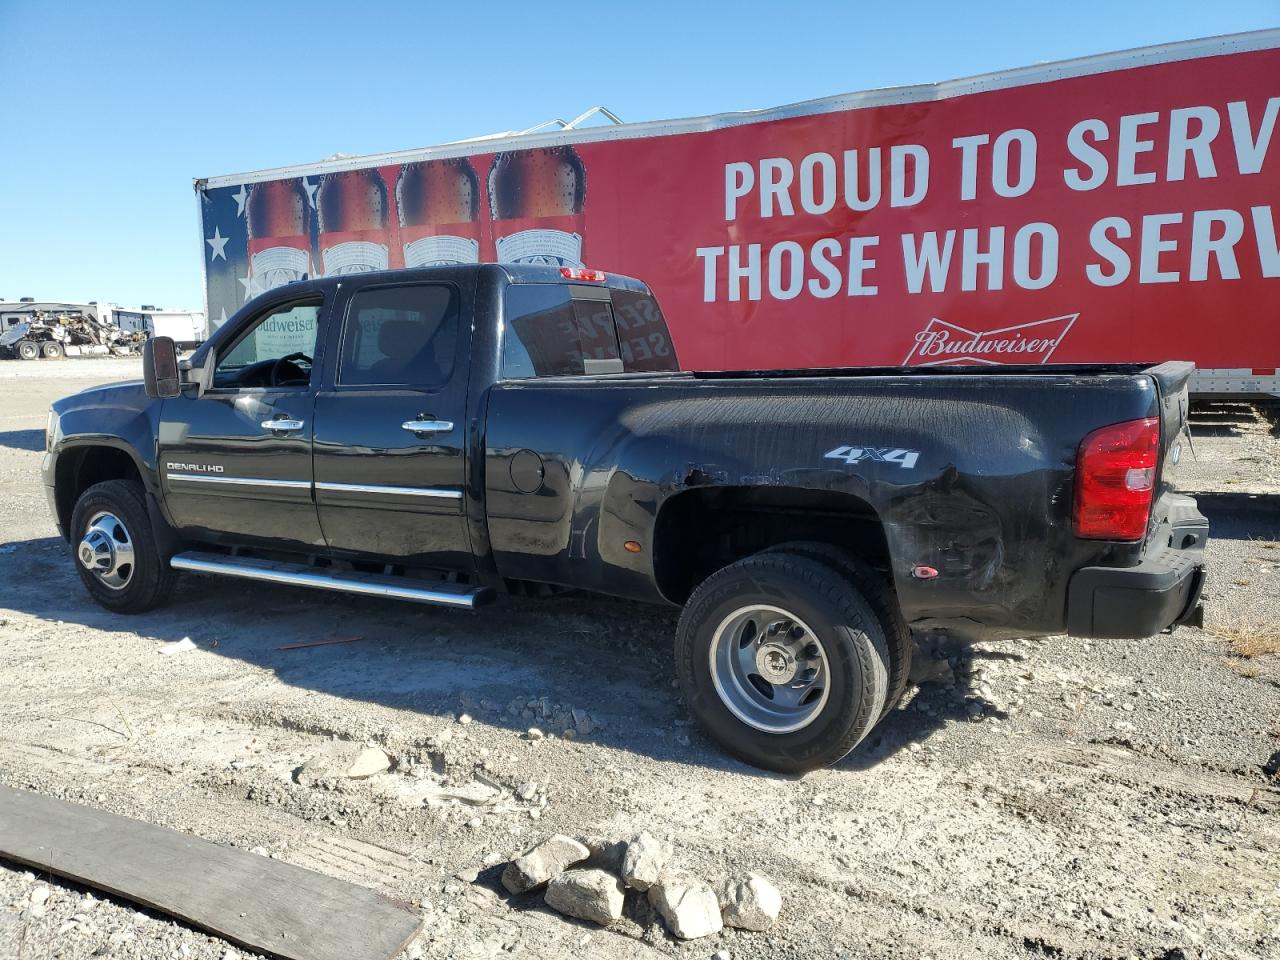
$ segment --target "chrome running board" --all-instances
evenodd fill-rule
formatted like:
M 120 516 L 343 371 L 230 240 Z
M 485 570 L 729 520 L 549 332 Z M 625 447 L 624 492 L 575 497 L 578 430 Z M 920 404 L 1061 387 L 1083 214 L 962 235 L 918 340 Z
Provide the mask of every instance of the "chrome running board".
M 417 581 L 407 578 L 314 567 L 306 565 L 197 551 L 177 554 L 171 558 L 170 565 L 177 570 L 227 576 L 267 582 L 307 587 L 388 599 L 396 599 L 463 609 L 473 609 L 491 600 L 494 595 L 492 589 L 442 582 L 436 583 Z

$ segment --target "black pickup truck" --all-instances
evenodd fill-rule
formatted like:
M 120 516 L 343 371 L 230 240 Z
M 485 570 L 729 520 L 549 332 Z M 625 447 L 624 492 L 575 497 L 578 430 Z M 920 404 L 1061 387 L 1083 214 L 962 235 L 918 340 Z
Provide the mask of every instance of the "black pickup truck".
M 962 634 L 1146 637 L 1199 618 L 1207 522 L 1168 479 L 1183 452 L 1190 364 L 681 372 L 663 315 L 646 284 L 588 269 L 483 264 L 355 275 L 289 284 L 249 302 L 185 362 L 162 337 L 147 344 L 144 382 L 94 389 L 56 402 L 50 416 L 44 478 L 53 512 L 89 593 L 110 610 L 135 613 L 161 603 L 183 570 L 472 609 L 502 592 L 537 594 L 573 588 L 682 607 L 673 660 L 688 702 L 713 737 L 738 756 L 767 768 L 796 772 L 834 761 L 853 748 L 897 701 L 907 682 L 913 631 L 940 628 Z

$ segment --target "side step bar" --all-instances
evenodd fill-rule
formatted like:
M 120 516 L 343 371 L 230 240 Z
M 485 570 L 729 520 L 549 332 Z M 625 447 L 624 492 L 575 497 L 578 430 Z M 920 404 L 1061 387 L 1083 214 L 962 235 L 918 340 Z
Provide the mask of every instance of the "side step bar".
M 194 551 L 181 553 L 172 557 L 170 563 L 173 569 L 315 588 L 381 598 L 406 600 L 415 602 L 471 610 L 493 599 L 493 589 L 440 582 L 419 586 L 419 582 L 405 578 L 370 574 L 352 571 L 330 571 L 306 565 Z

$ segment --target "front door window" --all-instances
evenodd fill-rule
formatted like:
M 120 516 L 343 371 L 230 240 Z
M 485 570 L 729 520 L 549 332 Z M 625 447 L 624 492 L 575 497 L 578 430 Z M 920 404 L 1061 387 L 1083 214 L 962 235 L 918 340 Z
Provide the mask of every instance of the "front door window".
M 319 299 L 277 305 L 254 321 L 232 346 L 218 358 L 213 379 L 213 387 L 235 389 L 279 387 L 304 387 L 309 385 L 316 343 L 317 326 L 321 305 Z

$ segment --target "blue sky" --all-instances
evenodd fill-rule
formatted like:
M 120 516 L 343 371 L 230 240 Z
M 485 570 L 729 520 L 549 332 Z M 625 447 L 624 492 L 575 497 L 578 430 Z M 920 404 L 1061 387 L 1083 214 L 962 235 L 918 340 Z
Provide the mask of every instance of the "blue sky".
M 360 154 L 419 147 L 574 115 L 602 103 L 630 122 L 762 107 L 873 87 L 933 81 L 1125 48 L 1280 25 L 1280 0 L 1037 3 L 922 0 L 901 3 L 767 2 L 512 3 L 478 0 L 462 3 L 215 2 L 207 3 L 0 0 L 0 292 L 0 300 L 25 296 L 202 307 L 200 235 L 191 178 L 322 159 L 336 152 Z

